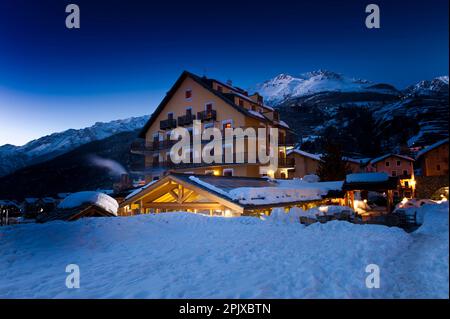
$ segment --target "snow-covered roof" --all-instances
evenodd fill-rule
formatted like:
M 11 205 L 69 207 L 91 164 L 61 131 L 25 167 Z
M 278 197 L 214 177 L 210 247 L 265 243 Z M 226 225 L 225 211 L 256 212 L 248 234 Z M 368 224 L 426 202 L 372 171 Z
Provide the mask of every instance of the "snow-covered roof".
M 410 157 L 403 155 L 397 154 L 393 154 L 389 153 L 379 157 L 375 158 L 370 161 L 370 164 L 374 164 L 383 160 L 390 157 L 395 157 L 403 159 L 409 161 L 414 161 L 414 159 Z
M 427 147 L 426 147 L 417 153 L 416 158 L 417 159 L 421 157 L 423 155 L 436 148 L 449 142 L 449 138 L 448 138 L 441 140 Z
M 313 159 L 319 161 L 321 160 L 321 154 L 315 154 L 309 153 L 305 151 L 298 149 L 292 149 L 287 152 L 287 155 L 291 155 L 289 154 L 294 153 Z
M 112 214 L 117 215 L 117 211 L 119 206 L 116 200 L 108 195 L 99 192 L 91 191 L 80 192 L 74 193 L 66 197 L 58 206 L 58 208 L 63 209 L 70 209 L 80 207 L 84 205 L 94 205 L 99 207 Z
M 157 182 L 157 180 L 154 180 L 150 182 L 141 187 L 134 190 L 129 194 L 125 197 L 125 201 L 126 200 L 134 196 L 139 193 L 143 190 L 147 188 L 153 184 Z
M 285 121 L 281 120 L 279 121 L 279 125 L 280 125 L 284 127 L 289 128 L 289 126 Z
M 220 183 L 214 183 L 214 179 L 220 181 L 220 177 L 216 178 L 205 177 L 208 181 L 204 180 L 204 176 L 197 175 L 195 176 L 188 176 L 190 180 L 208 189 L 243 205 L 267 205 L 281 203 L 296 202 L 322 199 L 325 196 L 331 191 L 338 191 L 342 190 L 343 182 L 318 182 L 310 183 L 299 179 L 289 180 L 267 180 L 267 186 L 241 186 L 233 188 L 227 185 L 225 189 L 221 188 Z M 239 185 L 246 185 L 241 180 Z
M 29 204 L 33 204 L 37 202 L 38 200 L 38 198 L 25 198 L 25 199 L 24 201 Z
M 257 111 L 252 110 L 248 110 L 249 113 L 253 115 L 261 118 L 265 120 L 266 118 L 265 119 L 264 115 Z
M 348 183 L 362 183 L 381 182 L 385 182 L 389 180 L 389 176 L 386 173 L 382 172 L 375 172 L 371 173 L 358 173 L 348 174 L 345 181 Z
M 9 200 L 0 200 L 0 206 L 14 206 L 18 208 L 19 208 L 19 205 L 13 201 Z

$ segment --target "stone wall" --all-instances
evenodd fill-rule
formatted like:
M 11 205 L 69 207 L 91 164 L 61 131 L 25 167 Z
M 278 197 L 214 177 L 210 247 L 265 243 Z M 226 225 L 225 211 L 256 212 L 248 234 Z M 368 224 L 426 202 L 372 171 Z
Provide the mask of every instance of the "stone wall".
M 445 176 L 415 176 L 416 182 L 416 198 L 429 198 L 440 188 L 445 186 L 449 186 L 449 175 Z

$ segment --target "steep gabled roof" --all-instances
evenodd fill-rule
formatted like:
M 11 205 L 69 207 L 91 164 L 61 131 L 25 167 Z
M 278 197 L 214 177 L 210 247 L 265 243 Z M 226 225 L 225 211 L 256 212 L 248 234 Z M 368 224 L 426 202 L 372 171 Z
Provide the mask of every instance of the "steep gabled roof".
M 395 157 L 408 161 L 412 162 L 416 161 L 412 158 L 407 156 L 396 154 L 392 154 L 390 153 L 373 159 L 370 162 L 370 164 L 374 164 L 379 162 L 389 157 Z
M 309 153 L 305 151 L 298 149 L 292 149 L 287 152 L 287 155 L 294 154 L 294 153 L 303 156 L 310 158 L 317 161 L 321 161 L 321 154 L 315 154 Z
M 417 153 L 416 158 L 417 159 L 418 159 L 425 154 L 434 149 L 449 142 L 449 138 L 448 138 L 441 140 L 427 147 L 426 147 Z
M 211 85 L 212 81 L 221 82 L 213 79 L 209 79 L 200 77 L 192 73 L 187 71 L 183 71 L 183 72 L 171 88 L 153 113 L 150 118 L 139 133 L 139 137 L 143 138 L 150 127 L 178 89 L 184 80 L 188 77 L 192 79 L 197 83 L 232 107 L 243 114 L 259 120 L 264 120 L 264 119 L 258 117 L 251 113 L 245 108 L 235 104 L 234 101 L 229 98 L 224 94 L 213 89 Z M 265 120 L 267 122 L 271 122 L 269 120 Z

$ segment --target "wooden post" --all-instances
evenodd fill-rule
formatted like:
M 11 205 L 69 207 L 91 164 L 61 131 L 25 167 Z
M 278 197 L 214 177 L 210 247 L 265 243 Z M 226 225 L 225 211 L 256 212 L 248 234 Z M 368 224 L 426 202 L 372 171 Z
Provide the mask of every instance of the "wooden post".
M 392 212 L 393 201 L 392 190 L 387 190 L 387 212 L 390 213 Z

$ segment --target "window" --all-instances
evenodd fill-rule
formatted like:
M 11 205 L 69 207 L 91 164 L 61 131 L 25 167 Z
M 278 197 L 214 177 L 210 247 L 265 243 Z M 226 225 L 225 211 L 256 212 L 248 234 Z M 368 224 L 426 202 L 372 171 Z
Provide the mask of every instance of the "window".
M 205 105 L 205 110 L 208 111 L 212 111 L 213 105 L 212 103 L 208 103 L 206 104 Z
M 172 120 L 174 115 L 174 113 L 173 112 L 169 112 L 168 115 L 168 119 Z
M 223 172 L 223 176 L 233 176 L 233 169 L 224 169 Z
M 187 89 L 185 92 L 185 98 L 188 99 L 192 98 L 192 91 L 191 89 Z
M 392 172 L 392 176 L 394 177 L 397 176 L 397 173 L 394 169 Z
M 397 166 L 400 166 L 401 165 L 401 161 L 399 160 L 397 160 L 396 164 L 397 162 Z
M 232 124 L 230 123 L 224 123 L 223 125 L 223 129 L 230 128 L 232 128 Z
M 238 103 L 240 107 L 244 107 L 244 101 L 240 99 L 239 99 Z
M 408 175 L 408 171 L 406 170 L 404 170 L 403 173 L 403 175 L 406 175 L 404 176 Z
M 222 93 L 223 91 L 223 87 L 221 86 L 217 86 L 217 90 Z
M 388 167 L 390 166 L 390 162 L 385 162 L 385 166 Z
M 186 114 L 187 116 L 191 116 L 192 114 L 192 107 L 188 107 L 187 109 L 186 107 Z
M 436 167 L 436 168 L 439 172 L 441 170 L 441 166 L 438 164 Z
M 251 110 L 254 111 L 256 110 L 256 107 L 253 105 L 251 105 Z

